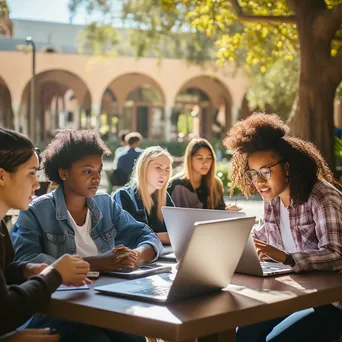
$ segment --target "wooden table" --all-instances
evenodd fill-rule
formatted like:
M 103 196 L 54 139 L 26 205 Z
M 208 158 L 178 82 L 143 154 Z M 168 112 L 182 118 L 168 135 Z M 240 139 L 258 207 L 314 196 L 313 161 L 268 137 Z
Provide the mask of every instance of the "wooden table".
M 309 274 L 293 274 L 276 277 L 264 278 L 236 274 L 227 290 L 167 305 L 157 305 L 139 301 L 118 298 L 99 294 L 93 289 L 81 291 L 59 292 L 54 293 L 46 313 L 53 316 L 102 327 L 141 335 L 161 338 L 167 341 L 177 341 L 226 342 L 235 340 L 235 327 L 243 326 L 288 314 L 305 308 L 327 304 L 335 301 L 342 300 L 342 274 L 336 273 L 311 273 Z M 92 287 L 118 281 L 116 278 L 102 277 L 95 281 Z

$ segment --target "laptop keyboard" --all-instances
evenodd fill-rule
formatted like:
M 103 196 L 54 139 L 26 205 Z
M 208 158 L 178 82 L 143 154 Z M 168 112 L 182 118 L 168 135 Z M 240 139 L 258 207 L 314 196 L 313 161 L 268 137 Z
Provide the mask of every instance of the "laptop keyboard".
M 138 294 L 152 296 L 166 296 L 170 290 L 171 284 L 161 284 L 161 285 L 150 287 L 148 287 L 134 291 L 132 291 L 133 293 Z
M 291 269 L 289 266 L 281 264 L 282 263 L 266 262 L 262 262 L 260 263 L 263 271 L 265 272 L 276 271 L 286 269 L 284 270 Z

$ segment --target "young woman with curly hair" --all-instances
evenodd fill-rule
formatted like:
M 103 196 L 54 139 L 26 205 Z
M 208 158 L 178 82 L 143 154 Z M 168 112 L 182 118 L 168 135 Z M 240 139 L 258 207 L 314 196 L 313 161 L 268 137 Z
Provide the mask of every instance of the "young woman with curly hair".
M 157 237 L 146 224 L 135 221 L 131 215 L 125 211 L 107 194 L 96 194 L 101 179 L 102 163 L 102 156 L 110 152 L 97 133 L 93 131 L 78 131 L 70 129 L 58 130 L 55 137 L 42 154 L 42 163 L 47 177 L 59 185 L 57 189 L 49 194 L 41 196 L 33 200 L 27 212 L 21 212 L 11 234 L 16 252 L 16 259 L 20 261 L 41 262 L 49 264 L 65 253 L 73 254 L 77 253 L 89 263 L 92 270 L 101 271 L 107 271 L 130 267 L 156 259 L 163 249 L 162 245 Z M 31 325 L 41 327 L 47 324 L 59 330 L 62 341 L 145 341 L 144 337 L 139 337 L 114 331 L 104 330 L 88 326 L 56 319 L 38 317 Z
M 232 187 L 238 184 L 246 197 L 259 192 L 264 200 L 264 217 L 259 226 L 252 231 L 260 260 L 271 259 L 291 266 L 295 272 L 310 271 L 340 271 L 342 267 L 342 194 L 335 188 L 333 175 L 320 153 L 314 145 L 301 139 L 289 136 L 289 127 L 276 115 L 256 113 L 246 119 L 237 123 L 229 132 L 224 141 L 225 146 L 233 152 L 231 175 Z M 298 312 L 289 316 L 238 329 L 238 341 L 332 341 L 340 332 L 341 311 L 331 304 L 321 307 Z

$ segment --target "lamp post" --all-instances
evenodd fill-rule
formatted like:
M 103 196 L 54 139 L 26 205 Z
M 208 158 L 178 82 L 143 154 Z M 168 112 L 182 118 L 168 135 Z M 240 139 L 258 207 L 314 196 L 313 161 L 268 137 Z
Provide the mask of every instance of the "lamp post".
M 29 123 L 31 138 L 34 143 L 38 140 L 36 139 L 35 110 L 35 79 L 36 59 L 35 61 L 36 55 L 36 46 L 32 38 L 33 37 L 28 36 L 26 39 L 26 43 L 27 45 L 31 45 L 32 49 L 32 76 L 30 84 L 30 117 L 29 115 L 30 125 Z

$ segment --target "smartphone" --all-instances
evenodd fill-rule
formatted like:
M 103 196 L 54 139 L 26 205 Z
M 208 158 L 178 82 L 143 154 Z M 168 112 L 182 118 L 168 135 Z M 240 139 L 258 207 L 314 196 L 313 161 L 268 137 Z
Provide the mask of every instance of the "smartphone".
M 87 273 L 87 277 L 90 279 L 95 279 L 99 278 L 100 273 L 96 271 L 91 271 Z

